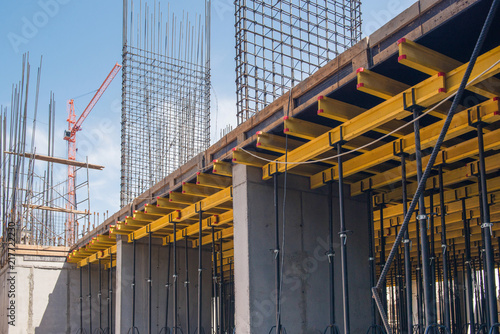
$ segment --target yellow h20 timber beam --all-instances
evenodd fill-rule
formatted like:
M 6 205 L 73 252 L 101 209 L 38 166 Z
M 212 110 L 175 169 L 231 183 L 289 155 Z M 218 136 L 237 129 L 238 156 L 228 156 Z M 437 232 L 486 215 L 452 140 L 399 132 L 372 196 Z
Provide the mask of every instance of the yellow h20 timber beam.
M 197 179 L 196 184 L 203 186 L 216 188 L 219 189 L 223 189 L 228 187 L 232 185 L 232 178 L 224 176 L 211 174 L 207 174 L 198 172 L 197 175 Z
M 395 119 L 401 119 L 411 114 L 404 109 L 410 102 L 424 107 L 428 107 L 441 100 L 447 98 L 453 93 L 457 91 L 467 66 L 465 64 L 443 75 L 437 74 L 425 80 L 409 89 L 378 105 L 371 109 L 292 151 L 288 155 L 288 161 L 297 162 L 309 160 L 331 149 L 332 145 L 342 140 L 347 141 L 357 137 L 370 130 Z M 471 74 L 470 84 L 474 84 L 486 79 L 500 72 L 500 65 L 496 65 L 490 68 L 500 57 L 500 46 L 478 57 L 476 64 Z M 273 162 L 262 167 L 263 173 L 263 179 L 269 179 L 275 172 L 283 172 L 286 167 L 282 164 L 277 164 Z M 277 161 L 284 161 L 285 157 L 281 156 Z M 289 170 L 295 165 L 288 165 Z
M 404 38 L 398 41 L 399 55 L 398 61 L 402 64 L 428 74 L 433 75 L 439 72 L 448 72 L 462 65 L 462 63 L 456 60 Z M 500 80 L 493 78 L 489 78 L 480 83 L 468 87 L 467 89 L 488 98 L 492 98 L 500 95 Z
M 196 216 L 199 210 L 206 211 L 223 205 L 227 202 L 232 201 L 232 185 L 185 208 L 181 210 L 177 210 L 147 225 L 128 235 L 128 241 L 132 243 L 133 239 L 137 240 L 145 236 L 150 232 L 154 232 L 167 226 L 172 224 L 172 221 L 181 222 L 194 216 Z
M 414 134 L 410 133 L 402 138 L 373 149 L 369 152 L 346 161 L 343 164 L 344 176 L 349 176 L 361 171 L 366 171 L 370 168 L 384 162 L 394 159 L 400 159 L 396 154 L 404 153 L 411 154 L 415 152 L 415 145 Z M 484 102 L 472 108 L 460 112 L 455 115 L 445 138 L 446 141 L 472 131 L 476 131 L 476 128 L 470 124 L 471 118 L 479 116 L 482 122 L 490 124 L 500 120 L 500 111 L 499 100 L 496 98 Z M 424 149 L 431 147 L 435 144 L 444 123 L 444 119 L 421 129 L 421 148 Z M 338 179 L 338 171 L 335 166 L 312 176 L 310 180 L 311 188 L 317 188 L 324 185 L 325 182 Z
M 343 122 L 347 121 L 361 114 L 366 111 L 366 109 L 324 96 L 318 96 L 318 115 L 324 117 Z M 403 121 L 397 120 L 393 120 L 388 123 L 373 129 L 375 131 L 383 134 L 387 134 L 394 131 L 397 128 L 405 124 Z M 392 134 L 395 137 L 401 137 L 409 132 L 403 129 Z
M 213 170 L 212 170 L 214 174 L 222 175 L 227 176 L 232 176 L 232 164 L 230 163 L 219 160 L 214 160 L 213 163 Z
M 379 97 L 385 100 L 389 99 L 394 96 L 409 88 L 409 85 L 400 82 L 363 68 L 359 68 L 357 71 L 357 90 Z

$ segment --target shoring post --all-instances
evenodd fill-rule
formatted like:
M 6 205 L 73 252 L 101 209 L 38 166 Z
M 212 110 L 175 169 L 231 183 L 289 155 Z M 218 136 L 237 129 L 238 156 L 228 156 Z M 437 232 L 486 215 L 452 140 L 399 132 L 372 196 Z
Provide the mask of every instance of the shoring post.
M 368 244 L 369 250 L 368 257 L 369 263 L 370 283 L 370 287 L 373 287 L 375 284 L 375 263 L 374 238 L 373 210 L 373 196 L 371 187 L 370 186 L 366 193 L 367 194 L 368 214 L 369 212 L 368 219 Z M 375 300 L 372 297 L 371 304 L 371 317 L 372 319 L 371 328 L 375 328 L 377 325 L 377 321 Z M 331 212 L 332 217 L 334 212 Z
M 491 238 L 492 234 L 492 224 L 490 220 L 490 213 L 487 194 L 487 187 L 484 151 L 483 128 L 482 122 L 478 122 L 476 126 L 478 138 L 479 158 L 479 177 L 481 192 L 481 206 L 483 218 L 481 226 L 484 237 L 485 262 L 486 280 L 486 292 L 489 314 L 490 323 L 487 325 L 490 327 L 498 322 L 498 313 L 496 292 L 495 271 L 494 256 Z M 497 327 L 493 327 L 493 333 L 498 333 Z
M 225 312 L 224 308 L 225 304 L 224 302 L 225 292 L 224 282 L 223 261 L 223 240 L 221 237 L 220 242 L 219 262 L 220 264 L 220 286 L 219 290 L 220 308 L 219 314 L 220 320 L 220 329 L 221 333 L 225 333 L 225 325 L 224 318 Z
M 191 333 L 190 328 L 190 311 L 189 294 L 190 296 L 189 289 L 189 269 L 188 264 L 189 266 L 188 245 L 188 238 L 189 237 L 185 236 L 185 272 L 186 278 L 184 284 L 185 288 L 186 302 L 186 323 L 187 333 Z
M 408 333 L 413 333 L 413 316 L 412 275 L 412 266 L 411 259 L 410 255 L 411 247 L 409 236 L 408 229 L 406 229 L 403 240 L 404 246 L 404 261 L 405 273 L 406 295 L 407 328 Z M 407 212 L 407 190 L 406 167 L 406 153 L 402 152 L 400 155 L 401 161 L 402 185 L 403 215 L 406 216 Z
M 423 283 L 423 290 L 425 310 L 425 326 L 426 328 L 436 323 L 436 308 L 434 296 L 434 285 L 432 272 L 431 259 L 429 252 L 429 242 L 427 232 L 428 228 L 427 223 L 428 217 L 426 213 L 424 195 L 422 191 L 418 200 L 418 213 L 417 220 L 419 223 L 422 265 Z M 412 110 L 414 119 L 415 154 L 417 169 L 417 182 L 422 181 L 422 161 L 420 139 L 420 129 L 419 120 L 415 120 L 419 117 L 423 108 L 414 104 L 407 109 Z
M 330 318 L 330 323 L 328 327 L 330 334 L 334 334 L 335 332 L 336 321 L 335 316 L 335 305 L 334 266 L 335 253 L 334 250 L 334 236 L 333 217 L 334 213 L 333 204 L 333 189 L 334 185 L 332 176 L 332 181 L 328 185 L 328 203 L 329 225 L 329 248 L 326 254 L 328 259 L 329 271 L 329 294 L 330 310 L 329 314 Z M 372 302 L 372 307 L 374 306 L 374 302 Z
M 110 251 L 110 266 L 109 273 L 110 277 L 109 288 L 108 295 L 109 293 L 109 306 L 110 312 L 108 316 L 109 320 L 109 332 L 112 334 L 114 326 L 113 321 L 113 265 L 112 267 L 113 261 L 113 255 Z
M 212 283 L 213 283 L 212 291 L 214 303 L 214 327 L 216 334 L 220 333 L 219 323 L 218 310 L 219 305 L 217 295 L 218 297 L 218 265 L 217 254 L 215 244 L 215 230 L 213 226 L 211 227 L 212 243 L 212 249 L 213 269 Z
M 79 299 L 80 305 L 80 328 L 79 330 L 83 332 L 83 294 L 82 281 L 82 277 L 83 267 L 80 266 L 80 295 Z
M 198 246 L 198 317 L 197 321 L 198 325 L 198 334 L 201 334 L 202 330 L 202 280 L 203 276 L 202 259 L 202 231 L 203 211 L 200 203 L 200 207 L 198 208 L 199 220 L 199 228 L 198 239 L 199 237 Z
M 148 334 L 152 334 L 152 236 L 153 232 L 148 228 L 148 280 L 147 278 L 148 290 Z
M 384 219 L 383 210 L 384 206 L 381 202 L 379 206 L 380 222 L 380 262 L 379 267 L 380 265 L 380 270 L 381 272 L 384 268 L 385 264 L 385 248 L 386 242 L 385 244 L 384 225 Z M 383 296 L 382 302 L 384 306 L 386 314 L 387 312 L 388 314 L 387 295 L 387 281 L 385 278 L 382 283 L 381 292 Z
M 98 291 L 99 311 L 99 329 L 102 333 L 102 297 L 101 299 L 102 295 L 101 287 L 102 289 L 101 270 L 101 260 L 99 257 L 98 262 Z
M 89 261 L 88 266 L 88 286 L 89 292 L 88 296 L 89 304 L 89 322 L 90 332 L 88 333 L 92 333 L 92 292 L 91 287 L 92 289 L 91 272 L 91 264 Z
M 443 170 L 442 165 L 438 165 L 438 169 L 439 177 L 438 175 L 439 188 L 440 208 L 441 230 L 441 240 L 442 256 L 443 278 L 443 288 L 444 306 L 443 304 L 444 312 L 444 326 L 451 330 L 450 313 L 449 287 L 448 268 L 448 259 L 446 229 L 446 208 L 444 202 L 444 193 Z
M 170 287 L 171 287 L 170 282 L 170 276 L 171 258 L 171 254 L 172 244 L 169 240 L 168 244 L 168 248 L 167 273 L 167 281 L 165 285 L 166 290 L 165 309 L 165 330 L 168 334 L 168 325 L 169 307 Z
M 464 266 L 466 266 L 466 292 L 467 304 L 466 304 L 468 319 L 467 323 L 469 324 L 470 328 L 470 332 L 473 333 L 475 327 L 474 316 L 473 294 L 472 273 L 471 261 L 470 238 L 470 225 L 469 221 L 467 217 L 465 198 L 461 198 L 462 208 L 462 218 L 464 227 L 465 247 L 465 251 Z
M 132 288 L 132 325 L 131 330 L 132 334 L 136 333 L 135 332 L 135 297 L 136 299 L 135 293 L 136 287 L 135 289 L 136 279 L 136 241 L 134 237 L 133 242 L 133 267 Z
M 174 320 L 173 318 L 173 323 L 172 332 L 175 334 L 177 333 L 178 325 L 178 283 L 177 260 L 177 237 L 176 239 L 177 231 L 177 224 L 176 219 L 172 219 L 171 215 L 169 215 L 170 222 L 173 224 L 173 276 L 174 294 L 173 307 L 174 309 L 173 314 Z
M 276 334 L 281 334 L 281 330 L 282 326 L 281 322 L 280 303 L 281 292 L 280 289 L 280 255 L 279 232 L 279 218 L 278 195 L 278 174 L 276 171 L 273 175 L 274 195 L 275 222 L 275 246 L 274 253 L 275 269 L 275 273 L 276 305 L 276 323 L 275 327 L 276 331 Z
M 342 141 L 337 143 L 338 165 L 338 172 L 339 196 L 340 230 L 339 234 L 340 236 L 341 264 L 342 276 L 343 304 L 344 334 L 350 334 L 350 321 L 349 304 L 348 283 L 347 250 L 347 233 L 345 221 L 344 193 L 343 172 L 343 166 L 341 152 L 342 154 Z

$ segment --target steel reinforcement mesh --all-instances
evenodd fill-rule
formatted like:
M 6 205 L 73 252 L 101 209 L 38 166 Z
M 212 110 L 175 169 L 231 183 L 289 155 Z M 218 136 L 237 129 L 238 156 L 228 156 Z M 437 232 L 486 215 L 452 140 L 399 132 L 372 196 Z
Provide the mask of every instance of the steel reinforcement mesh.
M 361 36 L 361 0 L 344 1 L 320 0 L 290 0 L 286 1 L 270 0 L 235 0 L 236 53 L 236 72 L 237 118 L 240 124 L 286 92 L 296 84 L 304 79 L 358 41 Z

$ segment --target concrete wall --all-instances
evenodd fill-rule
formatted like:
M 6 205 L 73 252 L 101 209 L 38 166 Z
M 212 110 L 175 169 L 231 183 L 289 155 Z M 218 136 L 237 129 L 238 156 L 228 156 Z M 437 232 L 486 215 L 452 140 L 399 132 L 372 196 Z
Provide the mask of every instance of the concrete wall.
M 328 249 L 328 200 L 326 187 L 316 190 L 310 190 L 307 178 L 288 174 L 286 201 L 286 210 L 282 304 L 282 322 L 288 334 L 322 332 L 329 323 L 328 260 L 325 253 Z M 272 180 L 266 182 L 261 181 L 261 169 L 236 164 L 233 169 L 234 205 L 234 224 L 236 333 L 267 333 L 275 323 L 275 283 L 274 256 L 271 251 L 275 246 L 275 232 Z M 370 293 L 368 263 L 368 246 L 366 198 L 347 198 L 345 202 L 347 229 L 354 232 L 347 239 L 351 329 L 352 333 L 366 332 L 370 324 Z M 342 329 L 342 299 L 340 261 L 340 237 L 335 238 L 335 281 L 336 297 L 335 302 L 337 323 Z M 282 174 L 279 178 L 279 196 L 280 236 L 283 232 L 282 225 L 283 182 L 284 178 Z M 338 235 L 339 228 L 337 187 L 335 187 L 333 203 L 335 215 L 334 224 L 334 234 Z
M 133 245 L 125 240 L 119 240 L 117 244 L 117 281 L 116 292 L 117 296 L 116 315 L 116 333 L 126 333 L 132 326 L 132 288 L 133 266 Z M 153 238 L 152 255 L 152 333 L 158 333 L 165 325 L 165 310 L 167 273 L 168 253 L 168 247 L 160 245 L 161 239 Z M 147 333 L 148 309 L 148 284 L 146 280 L 148 276 L 148 238 L 144 238 L 136 242 L 136 326 L 140 333 Z M 198 264 L 198 249 L 188 248 L 188 263 L 190 288 L 189 298 L 190 332 L 193 333 L 197 327 L 197 312 Z M 186 303 L 186 291 L 184 283 L 186 279 L 185 268 L 185 254 L 184 241 L 179 241 L 178 246 L 178 326 L 187 334 Z M 203 270 L 203 326 L 206 333 L 210 332 L 211 317 L 210 313 L 211 285 L 211 252 L 207 249 L 203 249 Z M 169 304 L 168 327 L 173 327 L 173 286 L 171 286 Z M 172 258 L 170 275 L 173 275 L 173 260 Z M 173 284 L 172 277 L 169 282 Z
M 0 333 L 39 334 L 51 333 L 55 334 L 72 333 L 77 330 L 78 319 L 77 306 L 78 300 L 76 293 L 78 285 L 76 266 L 65 263 L 65 257 L 40 256 L 32 255 L 15 255 L 15 266 L 12 270 L 6 266 L 0 272 L 1 289 L 0 294 L 1 305 L 0 316 Z M 11 300 L 15 301 L 16 310 L 14 326 L 8 324 L 7 304 Z M 7 280 L 15 276 L 15 297 L 8 300 L 8 292 L 10 284 Z

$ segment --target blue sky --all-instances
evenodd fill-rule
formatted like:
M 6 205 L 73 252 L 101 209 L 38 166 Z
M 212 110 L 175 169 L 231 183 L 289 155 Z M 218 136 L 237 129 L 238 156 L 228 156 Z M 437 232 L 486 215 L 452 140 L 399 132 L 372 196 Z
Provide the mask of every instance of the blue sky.
M 32 68 L 32 92 L 34 92 L 36 71 L 42 54 L 43 59 L 36 143 L 37 153 L 44 154 L 46 146 L 47 111 L 50 91 L 55 92 L 56 106 L 56 156 L 67 157 L 66 143 L 62 138 L 63 131 L 67 126 L 66 101 L 97 89 L 116 62 L 121 63 L 122 29 L 122 1 L 114 0 L 39 0 L 3 0 L 0 5 L 2 16 L 0 23 L 0 105 L 10 107 L 11 85 L 21 79 L 21 55 L 28 51 Z M 119 209 L 120 163 L 120 122 L 121 78 L 119 74 L 97 104 L 78 134 L 77 144 L 79 148 L 77 159 L 84 161 L 87 155 L 90 162 L 106 166 L 105 171 L 92 171 L 90 175 L 91 189 L 91 205 L 93 211 L 114 213 Z M 212 84 L 214 88 L 212 95 L 212 143 L 217 139 L 221 128 L 228 124 L 236 126 L 234 55 L 234 9 L 232 0 L 212 0 Z M 371 0 L 362 2 L 363 38 L 415 2 L 411 0 Z M 188 10 L 191 15 L 204 13 L 204 1 L 199 0 L 172 1 L 169 9 L 182 17 L 182 10 Z M 77 116 L 81 113 L 91 98 L 91 94 L 75 99 Z M 29 108 L 32 114 L 34 99 L 33 94 Z

